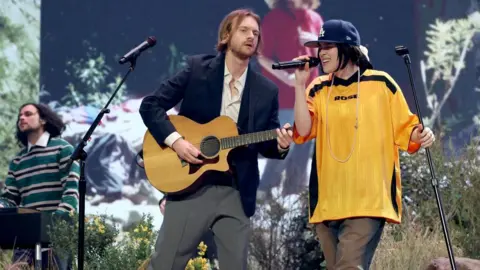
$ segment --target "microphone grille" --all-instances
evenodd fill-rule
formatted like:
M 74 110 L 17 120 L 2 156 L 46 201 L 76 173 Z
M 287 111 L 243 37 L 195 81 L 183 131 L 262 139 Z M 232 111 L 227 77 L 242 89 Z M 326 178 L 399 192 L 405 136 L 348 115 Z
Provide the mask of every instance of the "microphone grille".
M 156 38 L 153 36 L 151 36 L 147 38 L 147 41 L 150 46 L 154 46 L 156 43 Z

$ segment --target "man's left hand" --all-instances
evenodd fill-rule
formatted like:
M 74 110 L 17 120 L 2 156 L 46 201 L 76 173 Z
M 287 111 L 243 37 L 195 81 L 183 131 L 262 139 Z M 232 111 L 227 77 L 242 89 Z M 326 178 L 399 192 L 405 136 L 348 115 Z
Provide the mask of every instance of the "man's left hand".
M 424 129 L 421 124 L 417 126 L 412 133 L 412 134 L 411 138 L 413 142 L 421 144 L 421 147 L 426 148 L 431 146 L 435 140 L 435 136 L 430 128 L 426 127 Z
M 288 149 L 290 145 L 293 141 L 293 137 L 292 139 L 293 133 L 291 127 L 292 126 L 288 123 L 286 123 L 283 127 L 282 129 L 277 129 L 277 140 L 279 149 Z

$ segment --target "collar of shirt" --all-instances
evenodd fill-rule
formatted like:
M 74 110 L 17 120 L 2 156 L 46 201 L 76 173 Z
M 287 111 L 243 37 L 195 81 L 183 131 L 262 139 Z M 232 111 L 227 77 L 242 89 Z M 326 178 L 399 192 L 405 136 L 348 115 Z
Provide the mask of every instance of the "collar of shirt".
M 245 85 L 248 68 L 248 65 L 247 67 L 243 73 L 238 80 L 235 80 L 234 84 L 238 91 L 240 96 L 241 96 L 242 93 Z M 225 61 L 224 76 L 224 83 L 228 86 L 233 77 L 228 69 L 226 62 Z
M 36 145 L 32 145 L 29 141 L 27 151 L 29 152 L 32 147 L 35 146 L 46 147 L 48 143 L 50 136 L 50 135 L 46 130 L 40 137 L 35 144 Z

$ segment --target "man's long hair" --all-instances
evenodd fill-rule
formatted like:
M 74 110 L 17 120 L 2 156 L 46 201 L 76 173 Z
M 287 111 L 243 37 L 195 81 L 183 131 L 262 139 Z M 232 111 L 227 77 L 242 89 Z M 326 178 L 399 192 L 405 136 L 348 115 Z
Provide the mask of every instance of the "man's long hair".
M 254 13 L 251 9 L 238 9 L 229 13 L 222 21 L 219 27 L 218 36 L 218 40 L 216 46 L 216 50 L 219 52 L 226 52 L 228 48 L 228 44 L 231 38 L 233 33 L 238 27 L 243 20 L 245 18 L 249 16 L 255 19 L 260 28 L 261 20 L 258 14 Z M 257 54 L 259 49 L 261 45 L 262 36 L 260 31 L 258 38 L 258 42 L 255 54 Z
M 50 135 L 52 137 L 56 137 L 61 135 L 65 128 L 65 125 L 62 120 L 55 112 L 51 110 L 49 106 L 44 104 L 30 103 L 26 103 L 20 107 L 18 115 L 20 115 L 21 110 L 26 106 L 31 105 L 35 107 L 38 111 L 39 117 L 41 120 L 45 121 L 44 128 Z M 28 133 L 20 131 L 18 124 L 21 117 L 18 116 L 17 120 L 16 131 L 16 136 L 18 143 L 24 146 L 28 146 Z

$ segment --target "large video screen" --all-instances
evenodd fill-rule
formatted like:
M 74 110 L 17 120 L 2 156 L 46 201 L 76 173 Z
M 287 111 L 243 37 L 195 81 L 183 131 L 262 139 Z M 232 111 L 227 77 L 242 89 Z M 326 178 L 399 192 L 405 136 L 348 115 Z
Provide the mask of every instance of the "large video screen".
M 295 57 L 303 35 L 316 37 L 324 21 L 335 18 L 347 19 L 356 25 L 361 35 L 361 43 L 368 48 L 370 58 L 375 68 L 388 72 L 402 88 L 413 112 L 415 107 L 407 70 L 403 59 L 395 54 L 395 46 L 404 45 L 409 48 L 416 88 L 425 121 L 431 125 L 440 123 L 446 127 L 444 134 L 459 146 L 465 144 L 479 124 L 478 105 L 480 54 L 480 35 L 456 20 L 469 20 L 478 15 L 479 4 L 453 1 L 369 1 L 367 6 L 364 1 L 312 1 L 311 8 L 300 11 L 275 6 L 276 0 L 238 0 L 218 1 L 214 0 L 144 1 L 139 2 L 123 0 L 45 1 L 5 1 L 0 8 L 2 27 L 0 34 L 0 95 L 2 99 L 0 134 L 0 176 L 5 179 L 9 161 L 19 150 L 14 132 L 19 106 L 28 101 L 39 101 L 49 105 L 62 116 L 68 127 L 62 136 L 76 147 L 128 69 L 128 65 L 120 65 L 117 59 L 152 35 L 156 37 L 158 44 L 141 55 L 134 70 L 118 93 L 85 149 L 88 154 L 85 172 L 87 184 L 86 213 L 114 215 L 116 221 L 127 227 L 134 223 L 145 213 L 153 215 L 156 226 L 160 227 L 163 218 L 159 210 L 158 203 L 163 194 L 151 185 L 143 168 L 137 165 L 137 155 L 141 149 L 146 129 L 138 112 L 142 98 L 154 91 L 160 82 L 183 68 L 186 56 L 203 53 L 214 54 L 219 24 L 226 14 L 236 8 L 251 8 L 261 16 L 263 34 L 266 38 L 264 54 L 274 61 L 288 61 Z M 292 204 L 307 190 L 313 143 L 302 145 L 294 145 L 286 161 L 268 160 L 259 156 L 260 183 L 258 199 L 277 198 Z M 293 89 L 288 83 L 289 77 L 281 81 L 253 59 L 252 67 L 262 72 L 280 87 L 280 123 L 293 122 Z M 176 114 L 173 107 L 168 113 Z

